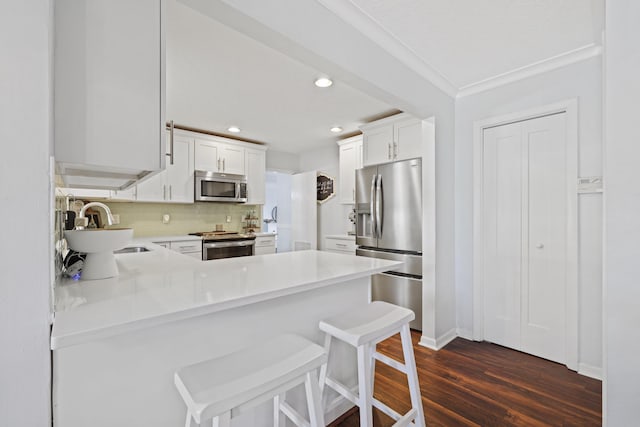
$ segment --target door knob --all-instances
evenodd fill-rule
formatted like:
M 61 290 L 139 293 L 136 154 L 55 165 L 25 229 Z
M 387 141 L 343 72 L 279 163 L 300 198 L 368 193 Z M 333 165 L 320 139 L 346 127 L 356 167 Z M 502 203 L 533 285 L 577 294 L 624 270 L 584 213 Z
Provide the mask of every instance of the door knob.
M 540 243 L 536 245 L 536 248 L 540 249 L 544 248 L 544 244 Z

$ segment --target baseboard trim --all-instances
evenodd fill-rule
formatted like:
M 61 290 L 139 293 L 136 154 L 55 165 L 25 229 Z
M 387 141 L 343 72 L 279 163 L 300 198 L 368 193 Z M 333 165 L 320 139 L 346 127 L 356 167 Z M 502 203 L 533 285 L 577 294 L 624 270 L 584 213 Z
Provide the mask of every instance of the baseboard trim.
M 599 380 L 602 380 L 603 375 L 602 374 L 602 368 L 590 365 L 583 363 L 578 363 L 578 373 L 585 376 Z
M 471 330 L 459 328 L 457 329 L 456 330 L 457 336 L 468 340 L 473 341 L 473 333 Z
M 420 340 L 418 344 L 433 350 L 437 351 L 441 349 L 458 336 L 456 329 L 452 329 L 435 339 L 422 335 Z

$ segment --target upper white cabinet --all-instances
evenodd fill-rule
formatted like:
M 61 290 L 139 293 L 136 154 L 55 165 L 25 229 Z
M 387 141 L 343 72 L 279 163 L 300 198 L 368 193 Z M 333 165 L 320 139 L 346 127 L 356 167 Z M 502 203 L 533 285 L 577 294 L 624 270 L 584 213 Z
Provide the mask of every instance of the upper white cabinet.
M 353 137 L 338 141 L 339 149 L 339 168 L 340 172 L 339 183 L 339 197 L 340 203 L 347 204 L 355 204 L 355 170 L 363 167 L 363 138 L 361 134 Z
M 248 198 L 247 203 L 250 204 L 261 205 L 265 204 L 266 180 L 266 149 L 262 148 L 253 149 L 247 148 L 246 151 L 246 161 L 247 191 Z
M 195 138 L 195 170 L 214 172 L 218 172 L 220 165 L 218 151 L 218 144 L 214 141 Z
M 67 186 L 91 186 L 121 190 L 146 174 L 163 169 L 165 161 L 164 120 L 165 87 L 164 64 L 164 28 L 165 0 L 55 0 L 54 5 L 55 26 L 54 85 L 55 93 L 54 102 L 55 134 L 54 149 L 58 172 Z
M 189 203 L 194 203 L 194 138 L 174 131 L 173 142 L 173 165 L 168 157 L 165 170 L 137 185 L 137 201 L 160 202 Z
M 210 137 L 206 139 L 197 138 L 195 144 L 195 169 L 203 171 L 216 172 L 241 175 L 245 175 L 245 159 L 246 151 L 243 146 L 226 143 L 220 138 L 214 137 Z
M 424 134 L 423 130 L 424 122 L 407 114 L 403 113 L 380 120 L 360 127 L 363 133 L 363 165 L 369 165 L 418 157 L 422 157 L 422 150 Z

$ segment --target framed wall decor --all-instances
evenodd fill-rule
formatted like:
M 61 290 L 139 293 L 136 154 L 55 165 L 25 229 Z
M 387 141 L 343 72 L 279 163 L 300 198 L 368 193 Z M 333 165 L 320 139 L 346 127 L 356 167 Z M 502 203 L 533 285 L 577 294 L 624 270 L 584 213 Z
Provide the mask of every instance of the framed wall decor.
M 326 174 L 318 172 L 317 177 L 317 203 L 321 204 L 327 201 L 332 198 L 335 194 L 334 178 Z

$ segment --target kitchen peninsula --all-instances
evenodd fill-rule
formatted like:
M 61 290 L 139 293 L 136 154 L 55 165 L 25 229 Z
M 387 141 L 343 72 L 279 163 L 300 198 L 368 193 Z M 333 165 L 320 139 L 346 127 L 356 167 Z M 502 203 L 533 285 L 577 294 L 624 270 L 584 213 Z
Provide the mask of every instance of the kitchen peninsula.
M 104 426 L 175 426 L 184 423 L 185 407 L 173 384 L 173 374 L 179 367 L 224 354 L 285 332 L 297 333 L 321 344 L 323 338 L 317 326 L 320 319 L 368 303 L 370 275 L 401 266 L 398 262 L 315 251 L 304 251 L 202 262 L 149 243 L 136 242 L 151 251 L 116 255 L 120 276 L 112 279 L 59 283 L 55 293 L 55 317 L 51 339 L 53 354 L 53 413 L 55 425 L 70 427 L 91 425 Z M 234 426 L 252 426 L 271 425 L 270 405 L 266 404 L 235 419 Z M 338 374 L 355 382 L 355 362 L 351 370 L 345 362 Z M 329 408 L 326 421 L 332 420 L 348 406 Z M 349 349 L 337 347 L 338 354 L 347 358 Z

